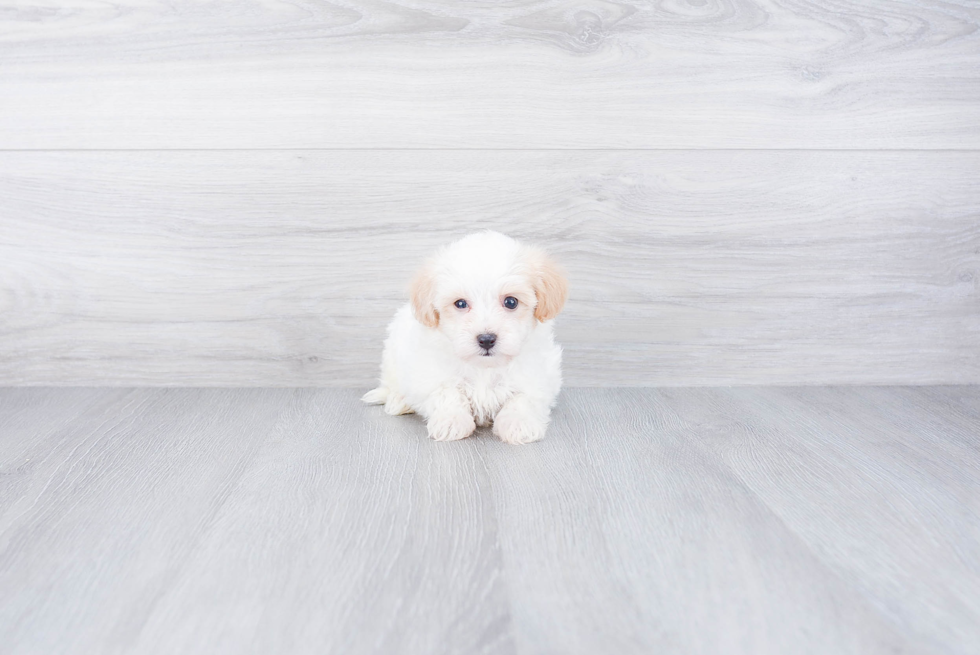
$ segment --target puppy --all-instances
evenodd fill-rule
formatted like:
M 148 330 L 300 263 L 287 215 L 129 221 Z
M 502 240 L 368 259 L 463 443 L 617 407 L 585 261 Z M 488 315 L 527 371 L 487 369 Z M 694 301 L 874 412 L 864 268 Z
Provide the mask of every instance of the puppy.
M 471 435 L 477 426 L 493 425 L 493 433 L 504 442 L 521 445 L 543 438 L 561 385 L 561 348 L 554 341 L 551 320 L 562 310 L 567 294 L 567 281 L 555 264 L 544 252 L 494 231 L 472 234 L 443 248 L 422 267 L 410 287 L 410 303 L 399 309 L 389 327 L 383 354 L 379 387 L 363 395 L 364 402 L 384 405 L 385 412 L 394 415 L 416 412 L 426 420 L 429 437 L 439 441 L 459 440 Z

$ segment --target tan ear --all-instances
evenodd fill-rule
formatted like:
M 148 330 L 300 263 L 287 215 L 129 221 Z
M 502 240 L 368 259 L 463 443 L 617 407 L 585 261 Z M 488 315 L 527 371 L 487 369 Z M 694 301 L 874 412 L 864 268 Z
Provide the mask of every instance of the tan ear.
M 566 301 L 568 290 L 567 280 L 563 272 L 553 259 L 543 251 L 536 249 L 531 249 L 528 257 L 532 272 L 532 285 L 536 294 L 537 303 L 534 313 L 535 318 L 541 321 L 551 320 L 560 313 Z
M 416 275 L 410 286 L 410 298 L 415 318 L 424 325 L 431 328 L 437 327 L 439 323 L 439 314 L 435 306 L 435 275 L 431 264 L 426 264 Z

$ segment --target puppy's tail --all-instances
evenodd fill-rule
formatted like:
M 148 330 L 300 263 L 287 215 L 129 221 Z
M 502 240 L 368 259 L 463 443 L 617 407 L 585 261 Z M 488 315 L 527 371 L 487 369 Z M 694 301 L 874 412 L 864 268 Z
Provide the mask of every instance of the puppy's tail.
M 389 392 L 387 388 L 382 386 L 368 392 L 362 396 L 361 400 L 366 403 L 374 405 L 385 404 L 388 398 Z

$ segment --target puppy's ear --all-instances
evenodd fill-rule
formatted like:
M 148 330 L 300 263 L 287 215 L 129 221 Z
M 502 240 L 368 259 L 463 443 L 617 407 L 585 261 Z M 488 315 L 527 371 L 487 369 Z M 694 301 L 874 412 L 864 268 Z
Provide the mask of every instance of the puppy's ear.
M 567 280 L 562 270 L 548 254 L 538 248 L 529 248 L 526 255 L 527 261 L 530 267 L 532 286 L 536 295 L 537 303 L 534 313 L 535 318 L 539 321 L 544 321 L 552 319 L 560 313 L 566 301 L 568 290 Z
M 431 263 L 427 263 L 417 273 L 410 286 L 410 299 L 416 319 L 424 325 L 431 328 L 437 327 L 439 323 L 439 313 L 435 306 L 435 298 L 436 290 L 435 273 Z

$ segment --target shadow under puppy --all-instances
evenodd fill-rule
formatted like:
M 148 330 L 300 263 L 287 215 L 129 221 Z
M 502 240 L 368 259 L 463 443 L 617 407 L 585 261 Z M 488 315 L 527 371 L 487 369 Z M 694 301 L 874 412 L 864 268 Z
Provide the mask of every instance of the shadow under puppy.
M 416 412 L 426 420 L 429 437 L 440 441 L 459 440 L 471 435 L 477 426 L 493 425 L 493 433 L 506 443 L 523 444 L 543 438 L 561 385 L 561 348 L 554 341 L 551 320 L 562 310 L 567 294 L 567 281 L 552 259 L 542 250 L 493 231 L 476 233 L 446 246 L 425 264 L 411 284 L 410 303 L 399 309 L 389 327 L 384 347 L 379 387 L 363 395 L 364 402 L 384 405 L 385 412 L 394 415 Z

